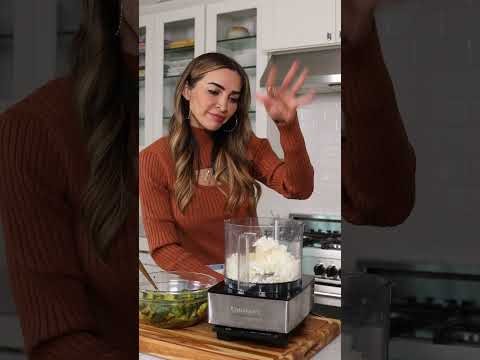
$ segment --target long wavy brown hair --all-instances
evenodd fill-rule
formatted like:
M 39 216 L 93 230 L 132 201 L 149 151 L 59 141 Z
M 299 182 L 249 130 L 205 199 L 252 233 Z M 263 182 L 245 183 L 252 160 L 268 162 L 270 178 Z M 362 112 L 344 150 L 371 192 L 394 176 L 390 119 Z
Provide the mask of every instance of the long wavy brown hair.
M 189 102 L 182 94 L 185 87 L 194 88 L 197 83 L 209 72 L 220 69 L 229 69 L 238 73 L 241 78 L 241 91 L 236 112 L 221 128 L 212 133 L 213 144 L 212 155 L 212 167 L 214 171 L 214 177 L 220 188 L 224 185 L 228 188 L 228 192 L 223 191 L 227 199 L 225 211 L 231 213 L 242 204 L 247 204 L 250 210 L 254 210 L 261 195 L 261 188 L 251 174 L 251 162 L 247 157 L 246 147 L 252 135 L 252 131 L 248 115 L 251 98 L 249 80 L 243 68 L 234 60 L 220 53 L 206 53 L 194 59 L 184 71 L 177 85 L 174 100 L 174 106 L 175 110 L 170 121 L 169 138 L 171 151 L 175 162 L 176 180 L 174 187 L 174 195 L 179 209 L 183 212 L 191 201 L 198 178 L 199 166 L 198 146 L 193 135 L 190 123 L 188 119 L 190 111 Z M 233 132 L 224 131 L 236 128 Z
M 131 210 L 137 203 L 134 193 L 135 183 L 138 179 L 136 170 L 138 158 L 129 150 L 134 149 L 138 155 L 138 137 L 132 136 L 132 122 L 138 114 L 138 93 L 136 80 L 125 62 L 120 36 L 116 34 L 119 24 L 120 0 L 82 0 L 83 9 L 81 23 L 73 44 L 72 68 L 74 107 L 83 132 L 83 139 L 86 144 L 90 169 L 87 183 L 81 199 L 82 215 L 88 229 L 88 234 L 99 254 L 104 258 L 112 240 L 126 220 Z

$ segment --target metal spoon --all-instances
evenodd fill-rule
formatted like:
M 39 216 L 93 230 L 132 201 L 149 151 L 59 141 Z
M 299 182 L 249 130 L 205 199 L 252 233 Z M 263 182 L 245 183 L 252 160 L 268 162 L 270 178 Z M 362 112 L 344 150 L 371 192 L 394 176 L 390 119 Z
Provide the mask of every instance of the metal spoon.
M 155 283 L 145 268 L 143 264 L 139 258 L 139 269 L 149 282 L 154 288 L 155 290 L 159 290 L 158 289 Z

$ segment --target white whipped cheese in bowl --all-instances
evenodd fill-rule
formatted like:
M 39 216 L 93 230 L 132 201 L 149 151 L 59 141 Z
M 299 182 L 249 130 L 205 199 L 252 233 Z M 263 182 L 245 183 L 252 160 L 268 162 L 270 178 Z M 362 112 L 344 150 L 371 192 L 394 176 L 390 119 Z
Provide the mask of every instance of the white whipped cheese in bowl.
M 254 283 L 264 283 L 266 284 L 292 282 L 301 278 L 301 259 L 296 258 L 288 251 L 287 246 L 279 243 L 279 241 L 269 236 L 262 236 L 253 244 L 254 250 L 249 254 L 248 261 L 249 282 Z M 226 277 L 232 280 L 238 280 L 238 254 L 234 253 L 227 258 L 225 267 L 228 271 Z M 247 269 L 242 270 L 247 271 Z

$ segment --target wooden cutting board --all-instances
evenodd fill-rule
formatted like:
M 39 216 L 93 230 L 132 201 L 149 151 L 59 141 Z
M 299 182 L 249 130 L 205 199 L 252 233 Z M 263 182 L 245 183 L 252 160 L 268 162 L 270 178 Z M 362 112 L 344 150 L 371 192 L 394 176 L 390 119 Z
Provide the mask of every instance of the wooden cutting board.
M 214 327 L 205 321 L 190 328 L 175 330 L 162 329 L 140 323 L 139 336 L 139 348 L 140 352 L 158 356 L 171 360 L 220 360 L 231 359 L 254 360 L 286 360 L 309 359 L 317 353 L 340 334 L 340 322 L 337 320 L 309 315 L 291 336 L 288 346 L 284 348 L 266 346 L 247 341 L 225 341 L 217 339 L 216 334 L 212 329 Z

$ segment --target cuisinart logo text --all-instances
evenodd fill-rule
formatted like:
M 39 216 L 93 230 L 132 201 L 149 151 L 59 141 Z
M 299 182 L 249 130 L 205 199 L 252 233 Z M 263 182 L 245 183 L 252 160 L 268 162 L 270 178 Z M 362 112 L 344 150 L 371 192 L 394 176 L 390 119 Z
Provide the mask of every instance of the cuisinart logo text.
M 261 317 L 261 313 L 260 310 L 256 309 L 252 309 L 240 307 L 232 305 L 231 304 L 230 309 L 231 313 L 233 314 L 251 317 Z

